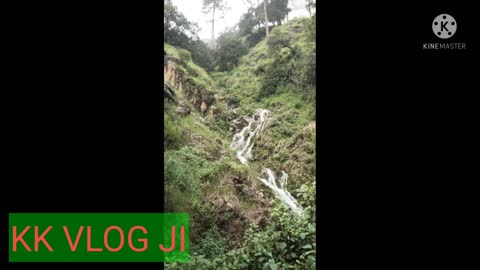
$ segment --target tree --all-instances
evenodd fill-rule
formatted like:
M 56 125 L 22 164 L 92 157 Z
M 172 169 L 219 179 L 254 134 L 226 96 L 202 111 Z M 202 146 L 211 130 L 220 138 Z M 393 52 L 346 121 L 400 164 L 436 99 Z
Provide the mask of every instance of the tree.
M 264 4 L 259 5 L 255 10 L 255 15 L 259 21 L 264 21 L 265 25 L 265 31 L 267 37 L 269 34 L 269 29 L 268 22 L 276 23 L 280 25 L 282 20 L 284 19 L 290 10 L 288 7 L 288 0 L 266 0 L 262 2 Z
M 286 17 L 290 9 L 288 7 L 288 0 L 271 0 L 268 6 L 269 14 L 269 21 L 278 25 L 281 25 L 281 21 Z
M 249 9 L 251 8 L 255 8 L 256 7 L 254 1 L 254 0 L 244 0 L 242 1 L 250 6 Z M 259 0 L 256 0 L 257 1 L 257 5 L 258 7 Z
M 224 0 L 203 0 L 203 9 L 204 13 L 208 14 L 208 13 L 212 12 L 212 26 L 211 45 L 213 49 L 215 46 L 214 26 L 215 22 L 215 12 L 216 10 L 220 11 L 224 11 L 227 7 Z
M 238 32 L 228 31 L 223 33 L 218 37 L 218 41 L 217 48 L 215 52 L 216 57 L 215 58 L 216 64 L 218 65 L 219 71 L 227 71 L 231 70 L 237 66 L 240 60 L 240 57 L 246 54 L 248 51 L 247 47 L 241 41 Z
M 248 12 L 242 15 L 242 16 L 239 23 L 238 22 L 239 32 L 240 36 L 244 36 L 252 34 L 253 30 L 256 25 L 258 25 L 258 20 L 255 16 L 254 10 L 253 8 L 249 8 Z
M 204 42 L 200 41 L 197 34 L 198 32 L 198 25 L 189 21 L 177 8 L 177 7 L 173 5 L 171 0 L 165 0 L 164 19 L 164 38 L 165 42 L 171 45 L 191 51 L 191 60 L 198 65 L 209 71 L 213 70 L 213 53 Z
M 191 55 L 193 62 L 202 67 L 206 70 L 209 71 L 213 71 L 214 67 L 213 57 L 213 52 L 207 45 L 207 44 L 200 40 L 193 40 L 190 44 L 188 48 L 188 49 L 191 53 Z
M 172 4 L 171 0 L 167 0 L 165 3 L 164 22 L 164 40 L 171 45 L 178 46 L 186 48 L 192 39 L 197 37 L 198 25 L 187 20 L 187 18 Z
M 312 16 L 312 9 L 313 11 L 316 7 L 316 1 L 314 0 L 306 0 L 306 8 L 308 11 L 311 18 Z
M 268 23 L 267 8 L 267 0 L 264 0 L 264 10 L 265 22 L 266 34 L 267 38 L 269 34 L 268 29 Z
M 176 7 L 172 4 L 171 0 L 167 0 L 165 1 L 164 12 L 164 38 L 166 42 L 168 39 L 168 32 L 171 23 L 175 17 L 177 12 Z

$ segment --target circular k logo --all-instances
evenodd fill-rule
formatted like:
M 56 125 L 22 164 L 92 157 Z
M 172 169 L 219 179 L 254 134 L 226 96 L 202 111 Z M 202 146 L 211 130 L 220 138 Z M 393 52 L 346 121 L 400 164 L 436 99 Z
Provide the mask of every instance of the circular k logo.
M 454 18 L 451 16 L 447 14 L 441 14 L 436 17 L 433 22 L 432 27 L 433 31 L 437 37 L 444 39 L 447 39 L 451 37 L 455 34 L 457 28 L 457 24 Z

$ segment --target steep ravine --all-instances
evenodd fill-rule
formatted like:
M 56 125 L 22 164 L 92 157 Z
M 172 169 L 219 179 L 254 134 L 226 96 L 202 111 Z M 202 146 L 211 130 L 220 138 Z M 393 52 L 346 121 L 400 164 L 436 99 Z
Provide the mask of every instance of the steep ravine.
M 250 223 L 262 226 L 266 224 L 271 202 L 263 185 L 260 180 L 256 179 L 256 174 L 245 164 L 236 159 L 236 152 L 230 148 L 233 135 L 233 132 L 229 130 L 230 126 L 242 126 L 246 124 L 255 129 L 258 135 L 263 129 L 268 128 L 268 121 L 264 122 L 258 120 L 266 120 L 267 110 L 261 112 L 251 117 L 239 117 L 237 110 L 228 106 L 227 102 L 223 98 L 223 93 L 206 77 L 202 77 L 192 69 L 185 68 L 183 63 L 173 55 L 167 55 L 167 64 L 164 69 L 166 91 L 175 91 L 174 97 L 172 101 L 167 94 L 164 100 L 166 115 L 174 120 L 173 126 L 179 129 L 182 144 L 199 153 L 210 164 L 202 166 L 201 170 L 207 170 L 217 164 L 223 169 L 219 173 L 213 172 L 206 176 L 214 178 L 209 183 L 202 183 L 202 204 L 208 205 L 212 212 L 205 215 L 199 213 L 192 213 L 192 230 L 195 234 L 194 239 L 202 234 L 203 227 L 216 226 L 226 231 L 234 246 L 242 239 L 244 231 Z M 239 156 L 246 161 L 251 153 L 253 145 L 249 144 Z M 200 87 L 193 82 L 193 78 L 204 81 L 208 85 L 206 89 Z M 216 216 L 214 224 L 206 220 L 209 216 Z M 254 136 L 251 136 L 244 141 L 254 142 Z M 252 133 L 244 127 L 245 135 Z M 186 167 L 187 170 L 197 170 L 193 167 Z M 186 158 L 185 162 L 188 166 L 191 161 Z M 239 147 L 245 143 L 239 141 Z M 176 209 L 167 209 L 171 212 Z M 192 194 L 184 194 L 188 196 Z
M 274 148 L 284 148 L 286 141 L 275 141 L 267 135 L 268 141 L 268 147 L 274 147 L 272 156 L 259 155 L 254 158 L 253 152 L 265 150 L 266 145 L 259 139 L 269 127 L 282 125 L 282 118 L 273 118 L 273 112 L 268 109 L 257 108 L 250 112 L 244 110 L 236 104 L 228 104 L 229 98 L 222 98 L 225 94 L 212 81 L 208 88 L 202 88 L 193 83 L 193 78 L 199 79 L 200 72 L 182 67 L 182 63 L 172 55 L 166 55 L 166 64 L 164 68 L 165 84 L 169 91 L 174 91 L 174 100 L 165 99 L 167 114 L 172 114 L 180 119 L 192 119 L 187 126 L 180 126 L 182 135 L 188 136 L 187 141 L 189 145 L 207 152 L 207 158 L 211 160 L 228 159 L 227 153 L 231 152 L 236 160 L 246 168 L 243 173 L 235 173 L 228 177 L 222 177 L 219 183 L 226 191 L 231 187 L 236 192 L 227 194 L 221 192 L 216 195 L 209 193 L 206 197 L 220 216 L 229 213 L 233 217 L 220 225 L 227 227 L 229 232 L 235 230 L 242 232 L 248 223 L 263 224 L 267 218 L 272 201 L 268 200 L 268 193 L 272 194 L 271 198 L 277 198 L 296 215 L 302 215 L 302 207 L 288 190 L 289 169 L 271 162 L 282 150 Z M 223 119 L 227 123 L 220 134 L 211 128 L 208 124 Z M 297 147 L 295 141 L 287 146 L 293 149 Z M 258 106 L 258 104 L 241 104 L 246 107 Z M 237 111 L 245 111 L 247 115 L 239 115 Z M 211 78 L 201 78 L 208 83 Z M 299 136 L 293 135 L 290 141 Z M 274 167 L 267 167 L 266 164 L 272 164 Z M 250 164 L 253 158 L 254 167 Z M 227 130 L 229 126 L 235 129 Z M 246 204 L 250 205 L 247 210 Z M 241 232 L 237 238 L 242 236 Z
M 165 44 L 166 57 L 164 89 L 164 125 L 165 210 L 169 212 L 190 212 L 191 253 L 194 260 L 190 268 L 172 264 L 173 269 L 267 269 L 274 264 L 280 269 L 310 269 L 315 251 L 315 133 L 315 100 L 307 97 L 308 89 L 288 81 L 275 86 L 275 92 L 267 96 L 259 95 L 265 85 L 266 71 L 272 72 L 272 68 L 281 67 L 295 70 L 295 57 L 306 55 L 305 38 L 302 21 L 293 21 L 289 24 L 279 27 L 285 31 L 291 43 L 292 52 L 284 48 L 273 52 L 265 40 L 249 51 L 236 68 L 230 72 L 216 72 L 208 73 L 193 63 L 187 51 Z M 274 66 L 274 57 L 282 57 L 281 66 Z M 293 82 L 300 78 L 292 73 Z

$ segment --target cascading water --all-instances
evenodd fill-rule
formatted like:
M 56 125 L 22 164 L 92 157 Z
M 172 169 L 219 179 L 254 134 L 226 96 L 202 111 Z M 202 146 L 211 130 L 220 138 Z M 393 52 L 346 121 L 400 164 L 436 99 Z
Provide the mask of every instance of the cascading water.
M 230 146 L 233 150 L 237 151 L 237 157 L 242 164 L 246 164 L 248 160 L 252 157 L 251 151 L 254 145 L 254 139 L 258 134 L 264 130 L 269 122 L 268 118 L 270 111 L 263 109 L 256 109 L 253 117 L 246 117 L 242 118 L 248 123 L 241 131 L 234 135 L 233 140 Z
M 295 214 L 300 215 L 304 212 L 302 208 L 291 194 L 287 191 L 286 187 L 288 176 L 289 175 L 282 170 L 282 175 L 279 180 L 280 187 L 277 183 L 275 176 L 273 172 L 270 169 L 266 168 L 261 171 L 267 174 L 268 178 L 265 179 L 258 177 L 257 178 L 270 188 L 282 202 L 290 208 Z
M 247 164 L 248 160 L 252 158 L 252 149 L 254 145 L 254 138 L 268 127 L 270 120 L 269 116 L 271 111 L 263 109 L 256 109 L 254 115 L 251 117 L 243 117 L 242 120 L 246 121 L 247 125 L 241 129 L 238 133 L 234 135 L 233 140 L 230 146 L 232 149 L 236 151 L 236 156 L 242 164 Z M 258 177 L 263 183 L 269 187 L 280 200 L 296 214 L 300 215 L 304 211 L 292 195 L 287 191 L 286 187 L 288 176 L 285 172 L 282 171 L 282 175 L 279 180 L 280 187 L 277 183 L 274 173 L 269 169 L 263 169 L 262 172 L 266 172 L 269 178 L 265 179 Z

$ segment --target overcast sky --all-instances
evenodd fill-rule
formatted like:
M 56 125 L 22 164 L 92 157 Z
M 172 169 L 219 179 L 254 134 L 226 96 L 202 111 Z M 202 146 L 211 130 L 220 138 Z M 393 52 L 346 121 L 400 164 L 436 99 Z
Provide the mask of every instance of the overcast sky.
M 173 4 L 178 7 L 179 11 L 185 15 L 189 21 L 196 22 L 200 28 L 199 35 L 200 39 L 205 40 L 209 40 L 211 35 L 211 14 L 206 14 L 202 13 L 202 0 L 172 0 Z M 230 8 L 225 12 L 223 20 L 220 18 L 222 14 L 216 14 L 215 25 L 215 37 L 217 37 L 220 33 L 225 31 L 226 28 L 231 27 L 238 23 L 242 14 L 247 12 L 248 6 L 247 2 L 243 0 L 225 0 Z M 293 11 L 289 13 L 289 19 L 301 16 L 308 16 L 308 12 L 305 7 L 306 0 L 289 0 L 289 6 Z

